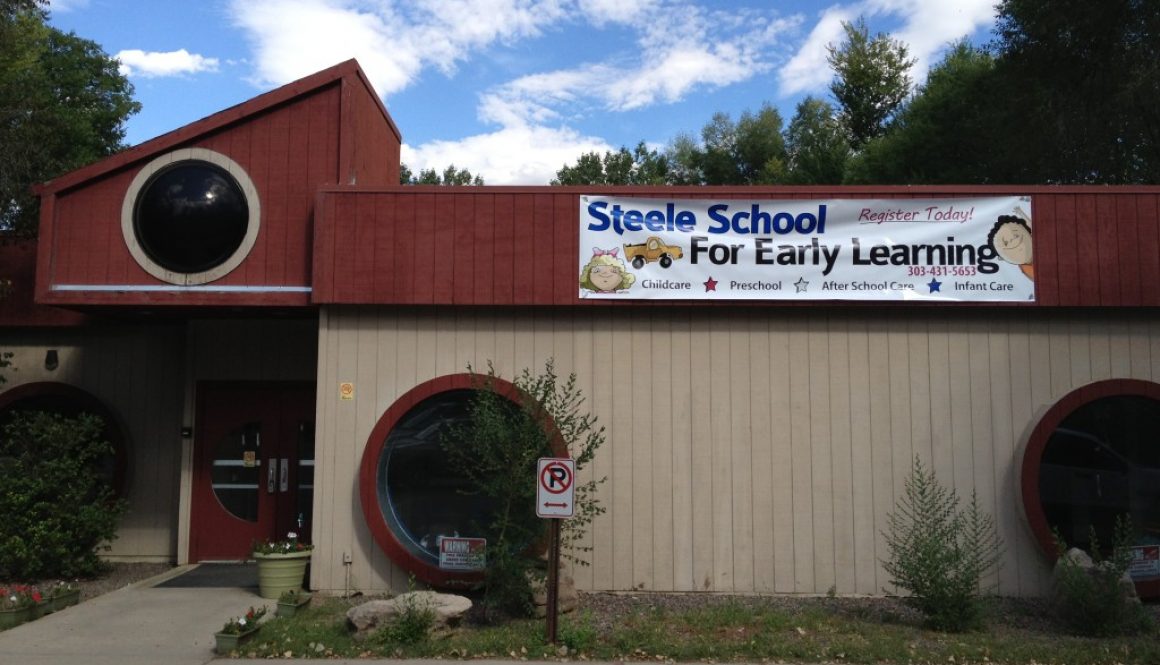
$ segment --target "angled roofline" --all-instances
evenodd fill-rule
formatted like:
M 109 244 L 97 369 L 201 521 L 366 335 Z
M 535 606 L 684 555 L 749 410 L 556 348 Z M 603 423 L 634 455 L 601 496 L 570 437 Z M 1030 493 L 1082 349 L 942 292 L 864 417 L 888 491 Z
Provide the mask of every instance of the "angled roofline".
M 35 186 L 33 191 L 42 197 L 62 192 L 138 161 L 150 159 L 196 139 L 293 100 L 338 82 L 359 82 L 373 98 L 385 121 L 401 143 L 401 134 L 382 101 L 357 61 L 350 59 L 265 93 L 110 156 Z

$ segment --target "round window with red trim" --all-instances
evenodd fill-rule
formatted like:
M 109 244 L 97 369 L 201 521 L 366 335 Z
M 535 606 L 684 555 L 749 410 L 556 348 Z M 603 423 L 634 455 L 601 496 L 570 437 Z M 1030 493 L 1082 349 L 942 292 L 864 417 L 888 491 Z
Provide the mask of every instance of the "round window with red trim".
M 85 413 L 99 417 L 104 424 L 103 437 L 112 445 L 113 453 L 99 460 L 99 471 L 113 489 L 115 496 L 124 497 L 126 488 L 127 450 L 127 439 L 122 428 L 110 409 L 94 396 L 84 390 L 67 384 L 52 382 L 38 382 L 17 386 L 0 394 L 0 425 L 12 414 L 19 411 L 41 411 L 72 417 Z
M 421 580 L 436 587 L 466 587 L 478 584 L 482 578 L 479 572 L 440 569 L 439 542 L 444 537 L 481 538 L 481 525 L 487 524 L 494 509 L 491 501 L 477 493 L 470 478 L 452 464 L 445 453 L 446 446 L 456 446 L 456 435 L 470 428 L 472 416 L 470 407 L 476 391 L 488 389 L 478 386 L 479 378 L 464 374 L 438 378 L 417 386 L 396 401 L 378 421 L 369 438 L 360 467 L 360 498 L 364 515 L 376 542 L 396 564 Z M 490 389 L 504 396 L 513 413 L 519 410 L 518 390 L 509 382 L 491 378 Z
M 1059 534 L 1069 546 L 1091 551 L 1093 532 L 1102 550 L 1111 546 L 1118 518 L 1129 518 L 1132 529 L 1133 560 L 1129 571 L 1142 595 L 1160 596 L 1160 405 L 1160 384 L 1135 380 L 1114 380 L 1095 383 L 1071 392 L 1049 409 L 1031 435 L 1022 465 L 1023 499 L 1031 528 L 1047 555 L 1056 556 L 1055 533 Z

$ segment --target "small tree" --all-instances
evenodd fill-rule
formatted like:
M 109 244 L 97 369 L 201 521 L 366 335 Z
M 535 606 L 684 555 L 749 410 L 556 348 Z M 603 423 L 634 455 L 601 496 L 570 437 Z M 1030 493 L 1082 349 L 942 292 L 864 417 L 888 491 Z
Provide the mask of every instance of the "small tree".
M 544 577 L 539 558 L 530 553 L 545 534 L 545 521 L 535 516 L 536 460 L 553 454 L 553 441 L 560 439 L 575 462 L 578 471 L 590 463 L 604 440 L 603 427 L 598 427 L 595 417 L 583 410 L 584 398 L 573 373 L 564 381 L 556 373 L 551 359 L 538 375 L 525 368 L 514 381 L 517 395 L 505 396 L 498 391 L 496 370 L 489 364 L 487 374 L 477 375 L 469 365 L 476 390 L 469 406 L 469 420 L 463 425 L 450 427 L 442 445 L 452 467 L 469 480 L 470 492 L 490 501 L 495 508 L 485 524 L 476 525 L 487 540 L 487 564 L 485 572 L 484 610 L 491 616 L 497 611 L 521 617 L 532 613 L 532 581 Z M 575 517 L 562 524 L 561 545 L 567 557 L 582 565 L 583 539 L 589 524 L 605 510 L 597 503 L 596 490 L 602 479 L 575 485 Z
M 99 573 L 103 567 L 96 552 L 115 537 L 116 522 L 124 509 L 124 502 L 113 498 L 113 491 L 100 471 L 100 461 L 112 452 L 112 446 L 102 437 L 103 423 L 95 416 L 85 414 L 72 418 L 52 413 L 15 411 L 0 430 L 0 475 L 3 479 L 3 491 L 0 496 L 0 577 L 30 580 L 35 578 L 89 576 Z
M 891 558 L 883 563 L 895 586 L 910 592 L 909 602 L 926 616 L 927 624 L 934 629 L 958 632 L 979 627 L 983 619 L 980 598 L 982 577 L 998 567 L 1001 554 L 1001 544 L 993 517 L 981 511 L 974 490 L 965 509 L 960 509 L 958 496 L 954 491 L 945 489 L 916 455 L 911 473 L 905 484 L 905 493 L 888 517 L 886 539 Z

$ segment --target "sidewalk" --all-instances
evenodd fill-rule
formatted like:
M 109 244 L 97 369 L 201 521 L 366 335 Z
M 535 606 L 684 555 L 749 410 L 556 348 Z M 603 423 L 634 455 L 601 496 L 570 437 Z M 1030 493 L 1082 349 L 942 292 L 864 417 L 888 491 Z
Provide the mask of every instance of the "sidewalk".
M 157 577 L 108 593 L 65 610 L 0 633 L 0 662 L 27 665 L 83 664 L 88 665 L 143 665 L 148 664 L 202 665 L 215 659 L 213 634 L 228 617 L 240 615 L 252 605 L 270 604 L 249 590 L 224 588 L 188 589 L 150 588 L 156 584 L 191 568 L 183 567 Z

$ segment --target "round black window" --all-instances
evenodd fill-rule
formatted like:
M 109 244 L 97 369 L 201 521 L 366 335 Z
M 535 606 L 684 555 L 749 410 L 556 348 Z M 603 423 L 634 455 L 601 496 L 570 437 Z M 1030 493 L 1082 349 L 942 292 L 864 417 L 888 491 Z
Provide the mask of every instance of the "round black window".
M 453 432 L 463 431 L 470 418 L 469 406 L 474 393 L 472 389 L 458 389 L 439 393 L 421 401 L 406 413 L 388 435 L 379 460 L 377 478 L 379 506 L 389 527 L 399 541 L 414 557 L 438 564 L 438 539 L 442 536 L 481 537 L 480 529 L 493 512 L 493 502 L 473 492 L 469 478 L 449 464 L 443 445 L 454 445 Z
M 1100 398 L 1087 403 L 1070 413 L 1052 433 L 1043 451 L 1040 464 L 1039 495 L 1047 522 L 1069 545 L 1089 549 L 1093 530 L 1102 548 L 1111 545 L 1116 518 L 1130 517 L 1137 545 L 1160 545 L 1160 446 L 1155 442 L 1160 426 L 1160 402 L 1143 396 L 1121 395 Z
M 220 166 L 201 160 L 189 160 L 176 163 L 155 173 L 141 189 L 134 206 L 133 219 L 134 232 L 141 246 L 150 259 L 167 270 L 180 273 L 197 273 L 212 269 L 227 261 L 240 247 L 246 235 L 249 223 L 249 208 L 244 191 L 236 179 Z

